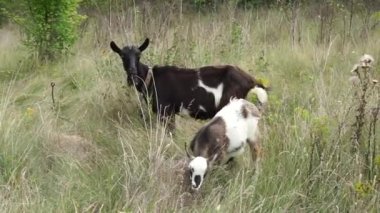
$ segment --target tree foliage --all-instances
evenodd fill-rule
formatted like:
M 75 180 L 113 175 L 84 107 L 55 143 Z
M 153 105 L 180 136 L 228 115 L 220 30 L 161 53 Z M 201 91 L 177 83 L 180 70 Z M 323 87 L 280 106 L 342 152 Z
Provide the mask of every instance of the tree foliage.
M 41 59 L 52 59 L 57 57 L 60 55 L 68 52 L 70 46 L 72 46 L 78 36 L 78 27 L 84 17 L 77 12 L 78 7 L 81 0 L 18 0 L 18 7 L 23 9 L 13 10 L 10 4 L 13 1 L 5 0 L 1 0 L 7 3 L 8 8 L 3 8 L 2 11 L 9 18 L 20 26 L 25 36 L 24 41 L 26 45 L 36 52 Z
M 37 51 L 43 58 L 53 58 L 62 53 L 66 53 L 70 46 L 73 45 L 78 35 L 77 29 L 84 17 L 78 14 L 77 9 L 78 8 L 79 0 L 58 0 L 54 1 L 48 0 L 27 0 L 26 3 L 29 14 L 29 18 L 25 20 L 22 27 L 24 28 L 26 35 L 26 44 Z

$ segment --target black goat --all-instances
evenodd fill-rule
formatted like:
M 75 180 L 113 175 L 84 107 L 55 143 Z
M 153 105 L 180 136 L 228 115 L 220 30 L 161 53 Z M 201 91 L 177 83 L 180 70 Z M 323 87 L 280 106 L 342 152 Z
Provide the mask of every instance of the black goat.
M 264 104 L 267 100 L 267 94 L 263 85 L 254 78 L 236 66 L 229 65 L 205 66 L 198 68 L 182 68 L 174 66 L 155 66 L 151 68 L 140 62 L 141 53 L 148 47 L 149 43 L 148 37 L 141 46 L 127 46 L 122 49 L 120 49 L 113 40 L 110 44 L 111 49 L 121 57 L 125 71 L 127 72 L 127 81 L 129 85 L 134 85 L 139 92 L 143 94 L 144 98 L 152 97 L 152 108 L 154 113 L 159 113 L 162 119 L 171 118 L 170 128 L 174 128 L 175 114 L 181 112 L 187 112 L 191 117 L 199 119 L 210 119 L 222 108 L 228 103 L 232 97 L 239 98 L 245 98 L 250 91 L 256 93 L 260 102 Z

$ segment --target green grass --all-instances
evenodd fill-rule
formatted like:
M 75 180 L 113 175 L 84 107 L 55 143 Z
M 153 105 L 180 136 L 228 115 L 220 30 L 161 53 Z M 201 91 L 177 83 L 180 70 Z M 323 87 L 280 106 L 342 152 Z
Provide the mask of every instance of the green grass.
M 355 159 L 362 154 L 350 153 L 352 130 L 351 126 L 355 113 L 347 110 L 356 103 L 348 80 L 351 68 L 362 54 L 369 52 L 377 61 L 380 57 L 380 30 L 369 31 L 369 38 L 361 38 L 360 17 L 355 17 L 352 33 L 343 46 L 341 15 L 337 13 L 331 43 L 317 44 L 319 21 L 301 13 L 301 44 L 291 45 L 290 24 L 283 12 L 276 10 L 241 11 L 226 7 L 218 13 L 202 14 L 169 10 L 165 13 L 157 13 L 161 9 L 147 6 L 145 10 L 131 8 L 106 16 L 91 17 L 83 29 L 83 34 L 73 49 L 73 55 L 56 62 L 40 63 L 23 47 L 17 27 L 7 26 L 0 30 L 0 47 L 7 50 L 0 53 L 0 212 L 91 212 L 99 210 L 103 212 L 125 212 L 178 211 L 213 212 L 218 209 L 223 212 L 284 212 L 376 211 L 379 207 L 379 164 L 375 168 L 376 177 L 368 181 L 361 173 L 363 165 Z M 147 117 L 145 123 L 139 116 L 140 104 L 135 91 L 124 86 L 125 75 L 120 59 L 108 46 L 112 39 L 120 45 L 141 43 L 147 35 L 152 41 L 141 60 L 148 64 L 171 64 L 193 67 L 209 64 L 236 64 L 258 78 L 268 79 L 272 89 L 269 96 L 269 106 L 262 121 L 262 142 L 264 150 L 260 173 L 254 174 L 249 155 L 245 153 L 234 168 L 217 167 L 207 178 L 200 192 L 192 195 L 185 192 L 181 184 L 185 157 L 184 146 L 205 121 L 197 121 L 187 117 L 178 117 L 176 136 L 165 135 L 164 127 L 157 125 L 155 115 L 148 110 L 143 110 Z M 51 98 L 51 82 L 55 83 L 55 107 Z M 359 184 L 370 186 L 371 190 L 360 190 Z M 375 76 L 379 79 L 379 71 L 375 65 Z M 374 104 L 377 100 L 370 100 L 369 105 Z M 313 151 L 313 144 L 319 145 Z

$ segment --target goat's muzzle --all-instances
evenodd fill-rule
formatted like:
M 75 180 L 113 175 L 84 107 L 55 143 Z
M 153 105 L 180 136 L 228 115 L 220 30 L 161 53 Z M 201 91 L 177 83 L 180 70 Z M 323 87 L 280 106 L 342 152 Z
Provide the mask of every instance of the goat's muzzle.
M 196 186 L 195 184 L 192 184 L 191 189 L 195 191 L 198 191 L 200 188 L 200 186 Z

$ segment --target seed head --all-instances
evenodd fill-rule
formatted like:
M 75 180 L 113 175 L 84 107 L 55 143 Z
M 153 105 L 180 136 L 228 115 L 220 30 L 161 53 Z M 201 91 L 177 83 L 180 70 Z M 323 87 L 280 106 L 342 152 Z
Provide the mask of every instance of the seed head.
M 360 66 L 363 68 L 367 68 L 372 66 L 370 65 L 374 62 L 374 58 L 371 55 L 367 54 L 364 54 L 360 59 Z

